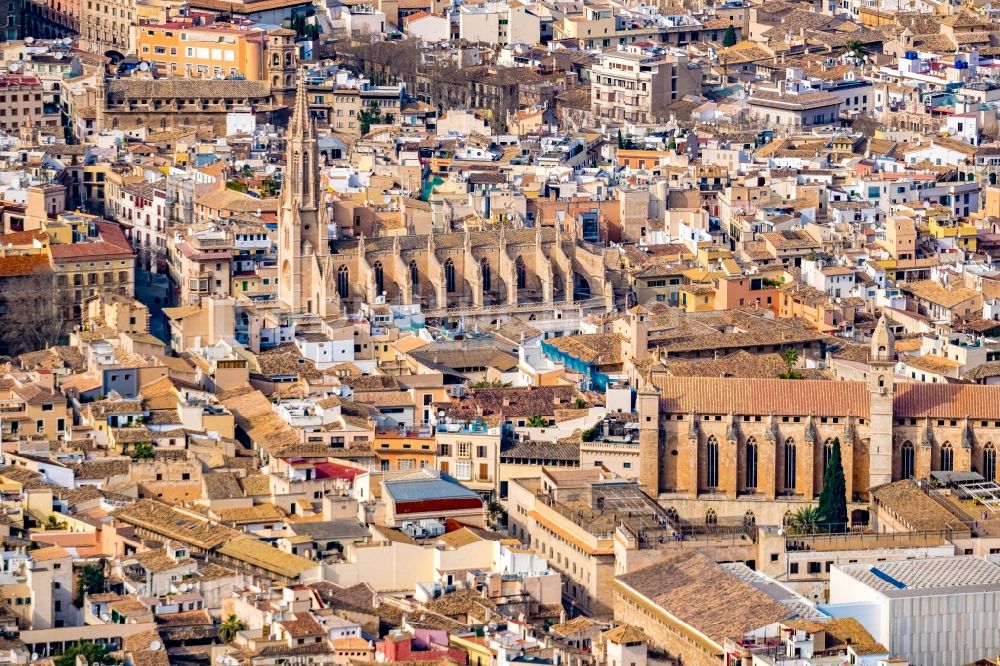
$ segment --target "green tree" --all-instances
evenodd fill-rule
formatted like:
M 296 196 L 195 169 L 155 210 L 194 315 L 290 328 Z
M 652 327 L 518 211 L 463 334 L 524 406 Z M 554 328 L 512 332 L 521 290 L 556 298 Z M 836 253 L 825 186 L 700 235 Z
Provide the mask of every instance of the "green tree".
M 505 382 L 499 379 L 492 380 L 482 379 L 468 385 L 470 389 L 479 389 L 502 388 L 508 388 L 512 386 L 512 382 Z
M 247 163 L 242 166 L 242 176 L 245 178 L 251 178 L 253 175 L 253 170 L 251 166 Z
M 799 508 L 792 516 L 788 524 L 790 533 L 798 535 L 814 534 L 818 532 L 822 521 L 818 507 L 810 506 Z
M 536 414 L 530 417 L 527 422 L 527 427 L 538 428 L 543 428 L 548 427 L 549 424 L 547 419 L 545 419 L 542 415 Z
M 818 508 L 825 531 L 840 533 L 847 530 L 848 524 L 848 517 L 845 476 L 842 464 L 841 449 L 839 438 L 835 438 L 832 444 L 832 451 L 824 472 L 823 485 Z
M 75 666 L 77 655 L 83 655 L 86 659 L 88 664 L 93 665 L 104 665 L 111 666 L 120 663 L 118 659 L 109 653 L 108 648 L 102 644 L 78 641 L 54 659 L 55 666 Z
M 732 24 L 726 28 L 722 41 L 722 46 L 726 48 L 734 46 L 737 42 L 737 34 L 734 26 Z
M 588 403 L 585 399 L 581 398 L 577 398 L 574 403 L 574 407 L 577 409 L 585 409 L 589 407 Z
M 237 191 L 242 193 L 246 193 L 248 189 L 247 185 L 243 182 L 230 180 L 226 182 L 226 189 Z
M 74 604 L 78 607 L 82 607 L 85 594 L 99 593 L 104 591 L 105 581 L 104 565 L 103 561 L 98 564 L 92 563 L 83 565 L 80 569 L 77 577 L 74 595 Z
M 278 181 L 271 177 L 268 177 L 261 181 L 260 189 L 261 194 L 265 197 L 272 197 L 277 196 L 280 192 L 280 185 Z
M 858 61 L 863 61 L 867 53 L 867 51 L 864 44 L 860 40 L 852 39 L 846 41 L 844 45 L 843 54 L 848 55 Z
M 139 442 L 135 444 L 130 455 L 133 460 L 146 460 L 154 458 L 154 450 L 152 444 L 149 442 Z
M 358 115 L 362 135 L 367 135 L 370 131 L 372 125 L 382 124 L 383 120 L 382 111 L 374 100 L 369 103 L 368 108 L 361 111 Z
M 234 614 L 229 614 L 221 624 L 219 630 L 220 637 L 224 642 L 229 643 L 235 638 L 238 633 L 246 628 L 245 624 Z
M 784 379 L 802 379 L 802 375 L 796 368 L 799 358 L 798 353 L 792 348 L 786 348 L 782 353 L 782 358 L 786 365 L 786 371 L 779 373 L 778 377 Z
M 507 512 L 504 508 L 501 503 L 495 500 L 491 500 L 488 505 L 488 512 L 491 523 L 495 526 L 502 526 L 506 523 L 507 517 Z
M 66 529 L 67 525 L 65 521 L 59 521 L 56 516 L 51 514 L 47 516 L 47 521 L 43 528 L 46 530 L 61 530 Z

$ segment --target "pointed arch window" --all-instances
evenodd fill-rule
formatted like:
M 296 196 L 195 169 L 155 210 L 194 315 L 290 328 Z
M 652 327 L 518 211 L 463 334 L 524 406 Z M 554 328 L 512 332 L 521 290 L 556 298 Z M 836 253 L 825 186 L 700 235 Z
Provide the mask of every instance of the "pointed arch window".
M 377 261 L 373 267 L 375 290 L 375 296 L 377 297 L 383 294 L 384 290 L 384 271 L 382 261 Z
M 411 260 L 409 264 L 409 270 L 410 276 L 411 286 L 414 291 L 419 291 L 419 272 L 416 260 Z
M 905 441 L 901 448 L 901 474 L 903 479 L 907 479 L 914 476 L 915 468 L 915 453 L 913 444 L 909 441 Z
M 758 447 L 755 439 L 752 437 L 746 441 L 746 454 L 745 485 L 748 491 L 757 489 L 758 467 Z
M 833 453 L 833 443 L 832 439 L 828 439 L 824 442 L 823 453 L 823 459 L 822 472 L 824 476 L 825 476 L 829 463 Z
M 445 273 L 446 288 L 447 292 L 455 292 L 455 273 L 454 264 L 451 258 L 446 260 L 444 267 Z
M 349 293 L 349 269 L 344 264 L 338 269 L 337 282 L 337 293 L 340 298 L 347 298 Z
M 984 448 L 983 455 L 983 476 L 986 481 L 995 481 L 996 477 L 996 466 L 997 456 L 995 448 L 992 443 L 988 443 Z
M 714 509 L 709 509 L 706 514 L 705 521 L 707 525 L 718 525 L 718 518 L 716 513 Z
M 483 258 L 480 263 L 482 284 L 484 291 L 489 291 L 492 289 L 491 282 L 491 267 L 487 258 Z
M 523 258 L 518 256 L 515 263 L 517 286 L 518 289 L 524 289 L 526 286 L 526 270 Z
M 947 442 L 942 445 L 940 457 L 940 471 L 952 471 L 954 468 L 954 452 L 951 443 Z
M 719 446 L 716 438 L 713 434 L 708 440 L 706 445 L 707 463 L 706 486 L 711 489 L 717 488 L 719 484 Z
M 784 489 L 787 491 L 794 491 L 796 487 L 796 470 L 797 452 L 795 443 L 792 438 L 788 438 L 784 445 Z

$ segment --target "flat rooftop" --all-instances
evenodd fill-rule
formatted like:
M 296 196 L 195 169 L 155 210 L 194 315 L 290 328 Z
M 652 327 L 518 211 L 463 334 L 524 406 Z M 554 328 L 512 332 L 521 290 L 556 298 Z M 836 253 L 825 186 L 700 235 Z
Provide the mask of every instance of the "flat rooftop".
M 846 574 L 888 597 L 922 596 L 989 591 L 1000 591 L 1000 566 L 974 556 L 960 556 L 917 560 L 841 565 L 837 567 Z

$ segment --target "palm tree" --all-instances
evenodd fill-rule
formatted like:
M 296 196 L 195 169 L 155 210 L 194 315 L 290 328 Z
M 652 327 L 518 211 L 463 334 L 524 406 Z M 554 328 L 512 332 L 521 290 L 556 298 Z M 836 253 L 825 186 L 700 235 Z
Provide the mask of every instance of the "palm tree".
M 778 377 L 784 379 L 801 379 L 802 377 L 801 373 L 795 368 L 800 357 L 794 348 L 786 348 L 782 353 L 782 358 L 786 366 L 786 371 L 779 373 Z
M 544 428 L 549 426 L 548 422 L 542 415 L 535 414 L 530 417 L 527 422 L 527 427 L 538 428 Z
M 220 626 L 219 633 L 221 639 L 227 643 L 232 642 L 238 633 L 246 628 L 245 624 L 234 614 L 229 614 Z
M 818 507 L 810 506 L 799 508 L 792 516 L 789 521 L 788 526 L 791 533 L 799 535 L 817 533 L 822 519 Z
M 852 39 L 845 42 L 843 54 L 845 55 L 849 55 L 857 61 L 860 62 L 864 60 L 867 54 L 865 45 L 860 40 Z
M 139 442 L 134 445 L 131 455 L 132 460 L 142 460 L 151 459 L 155 456 L 153 447 L 150 442 Z

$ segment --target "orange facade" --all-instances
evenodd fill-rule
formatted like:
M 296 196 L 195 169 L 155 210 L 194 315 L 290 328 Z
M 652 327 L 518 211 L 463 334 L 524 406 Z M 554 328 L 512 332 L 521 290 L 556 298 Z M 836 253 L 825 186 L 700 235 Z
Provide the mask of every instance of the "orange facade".
M 259 29 L 244 29 L 226 24 L 195 26 L 180 22 L 141 25 L 137 27 L 136 49 L 141 58 L 152 63 L 158 74 L 192 78 L 226 78 L 241 76 L 249 80 L 261 80 L 265 73 L 264 51 L 266 43 L 266 33 Z

